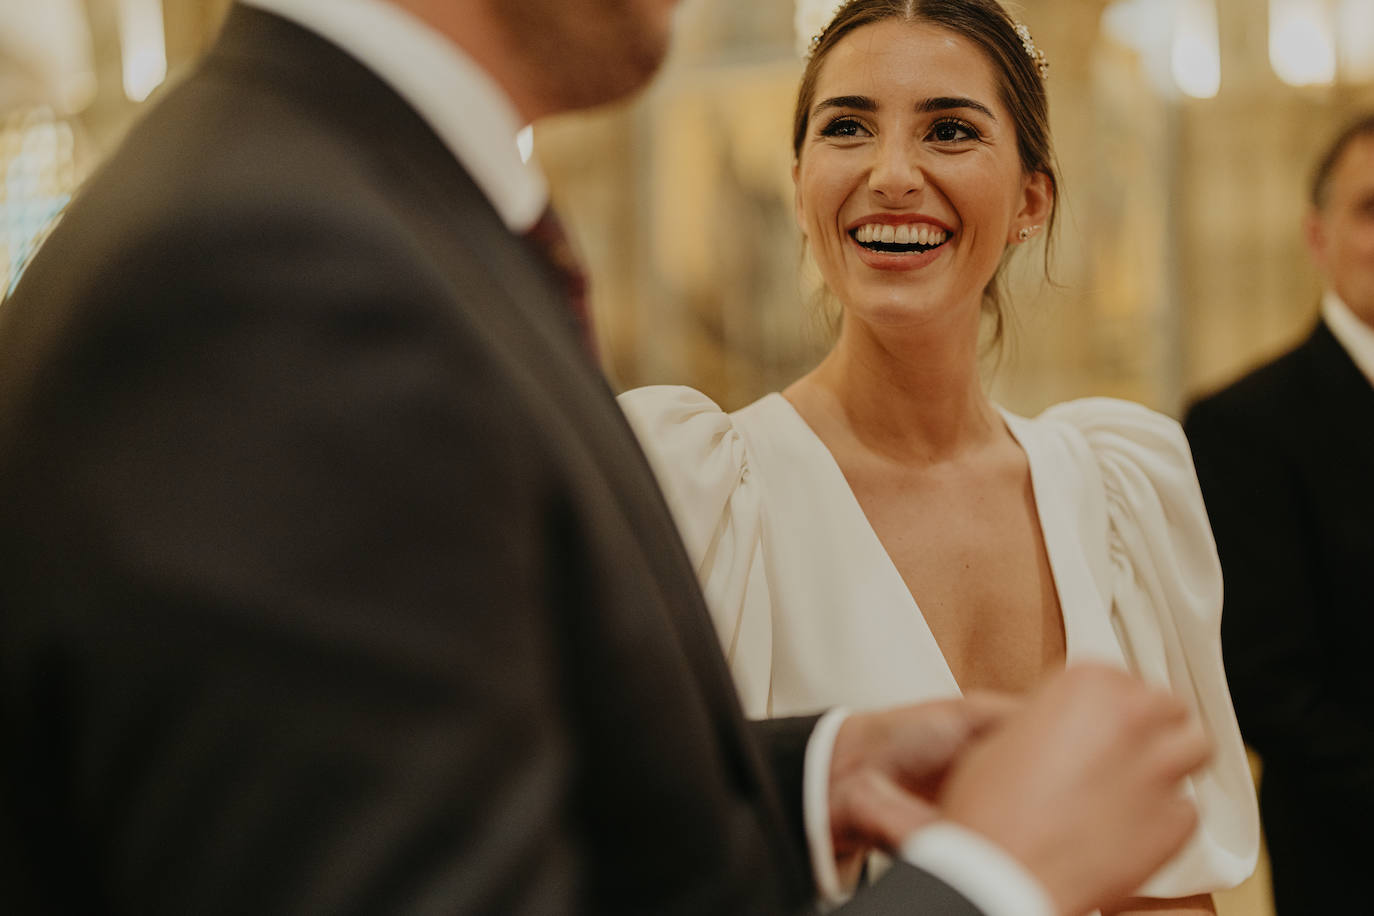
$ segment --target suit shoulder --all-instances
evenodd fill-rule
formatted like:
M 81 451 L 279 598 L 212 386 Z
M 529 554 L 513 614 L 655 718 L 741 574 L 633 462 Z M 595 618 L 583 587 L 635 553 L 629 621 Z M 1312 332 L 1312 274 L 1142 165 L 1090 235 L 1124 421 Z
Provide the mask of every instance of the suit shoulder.
M 1233 423 L 1258 422 L 1271 426 L 1277 414 L 1301 409 L 1304 368 L 1309 340 L 1305 340 L 1268 361 L 1253 368 L 1218 390 L 1195 400 L 1186 413 L 1184 425 L 1190 432 L 1199 425 L 1223 419 Z

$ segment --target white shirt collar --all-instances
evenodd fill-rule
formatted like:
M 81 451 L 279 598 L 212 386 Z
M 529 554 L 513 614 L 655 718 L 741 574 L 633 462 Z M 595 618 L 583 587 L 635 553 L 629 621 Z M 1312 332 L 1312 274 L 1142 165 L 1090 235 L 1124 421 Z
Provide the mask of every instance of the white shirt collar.
M 454 43 L 403 9 L 385 0 L 239 0 L 289 20 L 321 36 L 361 62 L 405 99 L 440 137 L 486 195 L 513 233 L 524 233 L 535 224 L 549 203 L 547 181 L 534 163 L 524 163 L 518 151 L 516 138 L 521 126 L 517 111 L 497 83 Z
M 1339 297 L 1334 291 L 1328 290 L 1323 297 L 1322 316 L 1329 329 L 1365 376 L 1374 384 L 1374 329 L 1362 321 Z

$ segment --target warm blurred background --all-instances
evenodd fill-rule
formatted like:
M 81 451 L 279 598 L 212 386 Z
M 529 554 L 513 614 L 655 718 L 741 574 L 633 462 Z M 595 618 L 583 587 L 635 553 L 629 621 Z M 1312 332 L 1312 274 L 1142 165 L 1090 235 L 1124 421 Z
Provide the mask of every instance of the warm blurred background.
M 1315 320 L 1319 287 L 1302 242 L 1300 224 L 1313 157 L 1344 120 L 1374 105 L 1374 0 L 1026 0 L 1012 6 L 1049 56 L 1051 107 L 1065 193 L 1049 286 L 1041 281 L 1039 245 L 1022 254 L 1013 278 L 1011 338 L 988 378 L 1000 402 L 1024 414 L 1069 397 L 1101 394 L 1130 398 L 1174 414 L 1196 393 L 1215 387 L 1294 340 Z M 827 324 L 801 256 L 791 209 L 789 126 L 800 63 L 794 47 L 792 0 L 684 0 L 676 49 L 658 83 L 632 104 L 535 126 L 531 144 L 590 266 L 602 351 L 618 386 L 672 381 L 700 387 L 729 407 L 742 405 L 807 370 L 826 345 Z M 79 184 L 159 89 L 186 71 L 211 39 L 230 0 L 0 0 L 0 293 L 10 289 L 28 255 Z M 1262 877 L 1221 900 L 1222 916 L 1262 916 L 1270 912 Z

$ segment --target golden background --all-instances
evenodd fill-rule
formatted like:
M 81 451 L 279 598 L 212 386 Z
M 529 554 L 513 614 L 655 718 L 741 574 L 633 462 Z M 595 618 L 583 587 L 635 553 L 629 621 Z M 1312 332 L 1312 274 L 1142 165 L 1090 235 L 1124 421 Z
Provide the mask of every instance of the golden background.
M 1013 8 L 1051 60 L 1049 86 L 1063 197 L 1049 283 L 1041 279 L 1041 242 L 1027 247 L 1012 270 L 1010 334 L 1000 358 L 986 372 L 995 398 L 1017 412 L 1033 414 L 1055 401 L 1090 395 L 1124 396 L 1177 416 L 1190 398 L 1221 384 L 1299 338 L 1315 319 L 1320 287 L 1305 252 L 1300 227 L 1313 159 L 1344 120 L 1374 105 L 1374 85 L 1367 80 L 1296 89 L 1279 81 L 1268 61 L 1267 4 L 1262 0 L 1216 0 L 1222 87 L 1213 99 L 1195 99 L 1158 89 L 1141 54 L 1117 41 L 1101 26 L 1108 0 L 1026 0 Z M 794 49 L 792 0 L 686 0 L 680 11 L 675 49 L 658 81 L 632 102 L 536 125 L 535 151 L 589 267 L 598 333 L 607 369 L 619 388 L 651 383 L 688 383 L 733 408 L 784 385 L 810 367 L 828 344 L 828 322 L 816 300 L 814 271 L 804 264 L 792 213 L 790 122 L 800 62 Z M 8 288 L 46 220 L 119 138 L 139 109 L 122 88 L 120 6 L 131 0 L 59 0 L 86 15 L 91 83 L 76 103 L 52 103 L 25 50 L 39 36 L 14 29 L 28 0 L 0 2 L 0 293 Z M 163 0 L 161 7 L 170 80 L 185 72 L 212 38 L 229 0 Z M 1267 916 L 1264 865 L 1256 879 L 1219 900 L 1222 916 Z M 1176 0 L 1156 0 L 1162 16 Z

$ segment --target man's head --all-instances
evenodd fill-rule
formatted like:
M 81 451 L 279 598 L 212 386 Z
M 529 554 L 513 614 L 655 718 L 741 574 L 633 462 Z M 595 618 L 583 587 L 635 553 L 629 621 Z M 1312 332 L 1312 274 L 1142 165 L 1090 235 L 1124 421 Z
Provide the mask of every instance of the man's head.
M 633 93 L 648 82 L 666 55 L 673 11 L 679 0 L 391 0 L 449 37 L 501 84 L 526 120 L 612 102 Z
M 1311 207 L 1305 225 L 1309 249 L 1327 284 L 1366 325 L 1374 327 L 1374 112 L 1349 125 L 1331 145 L 1315 172 L 1311 192 Z

